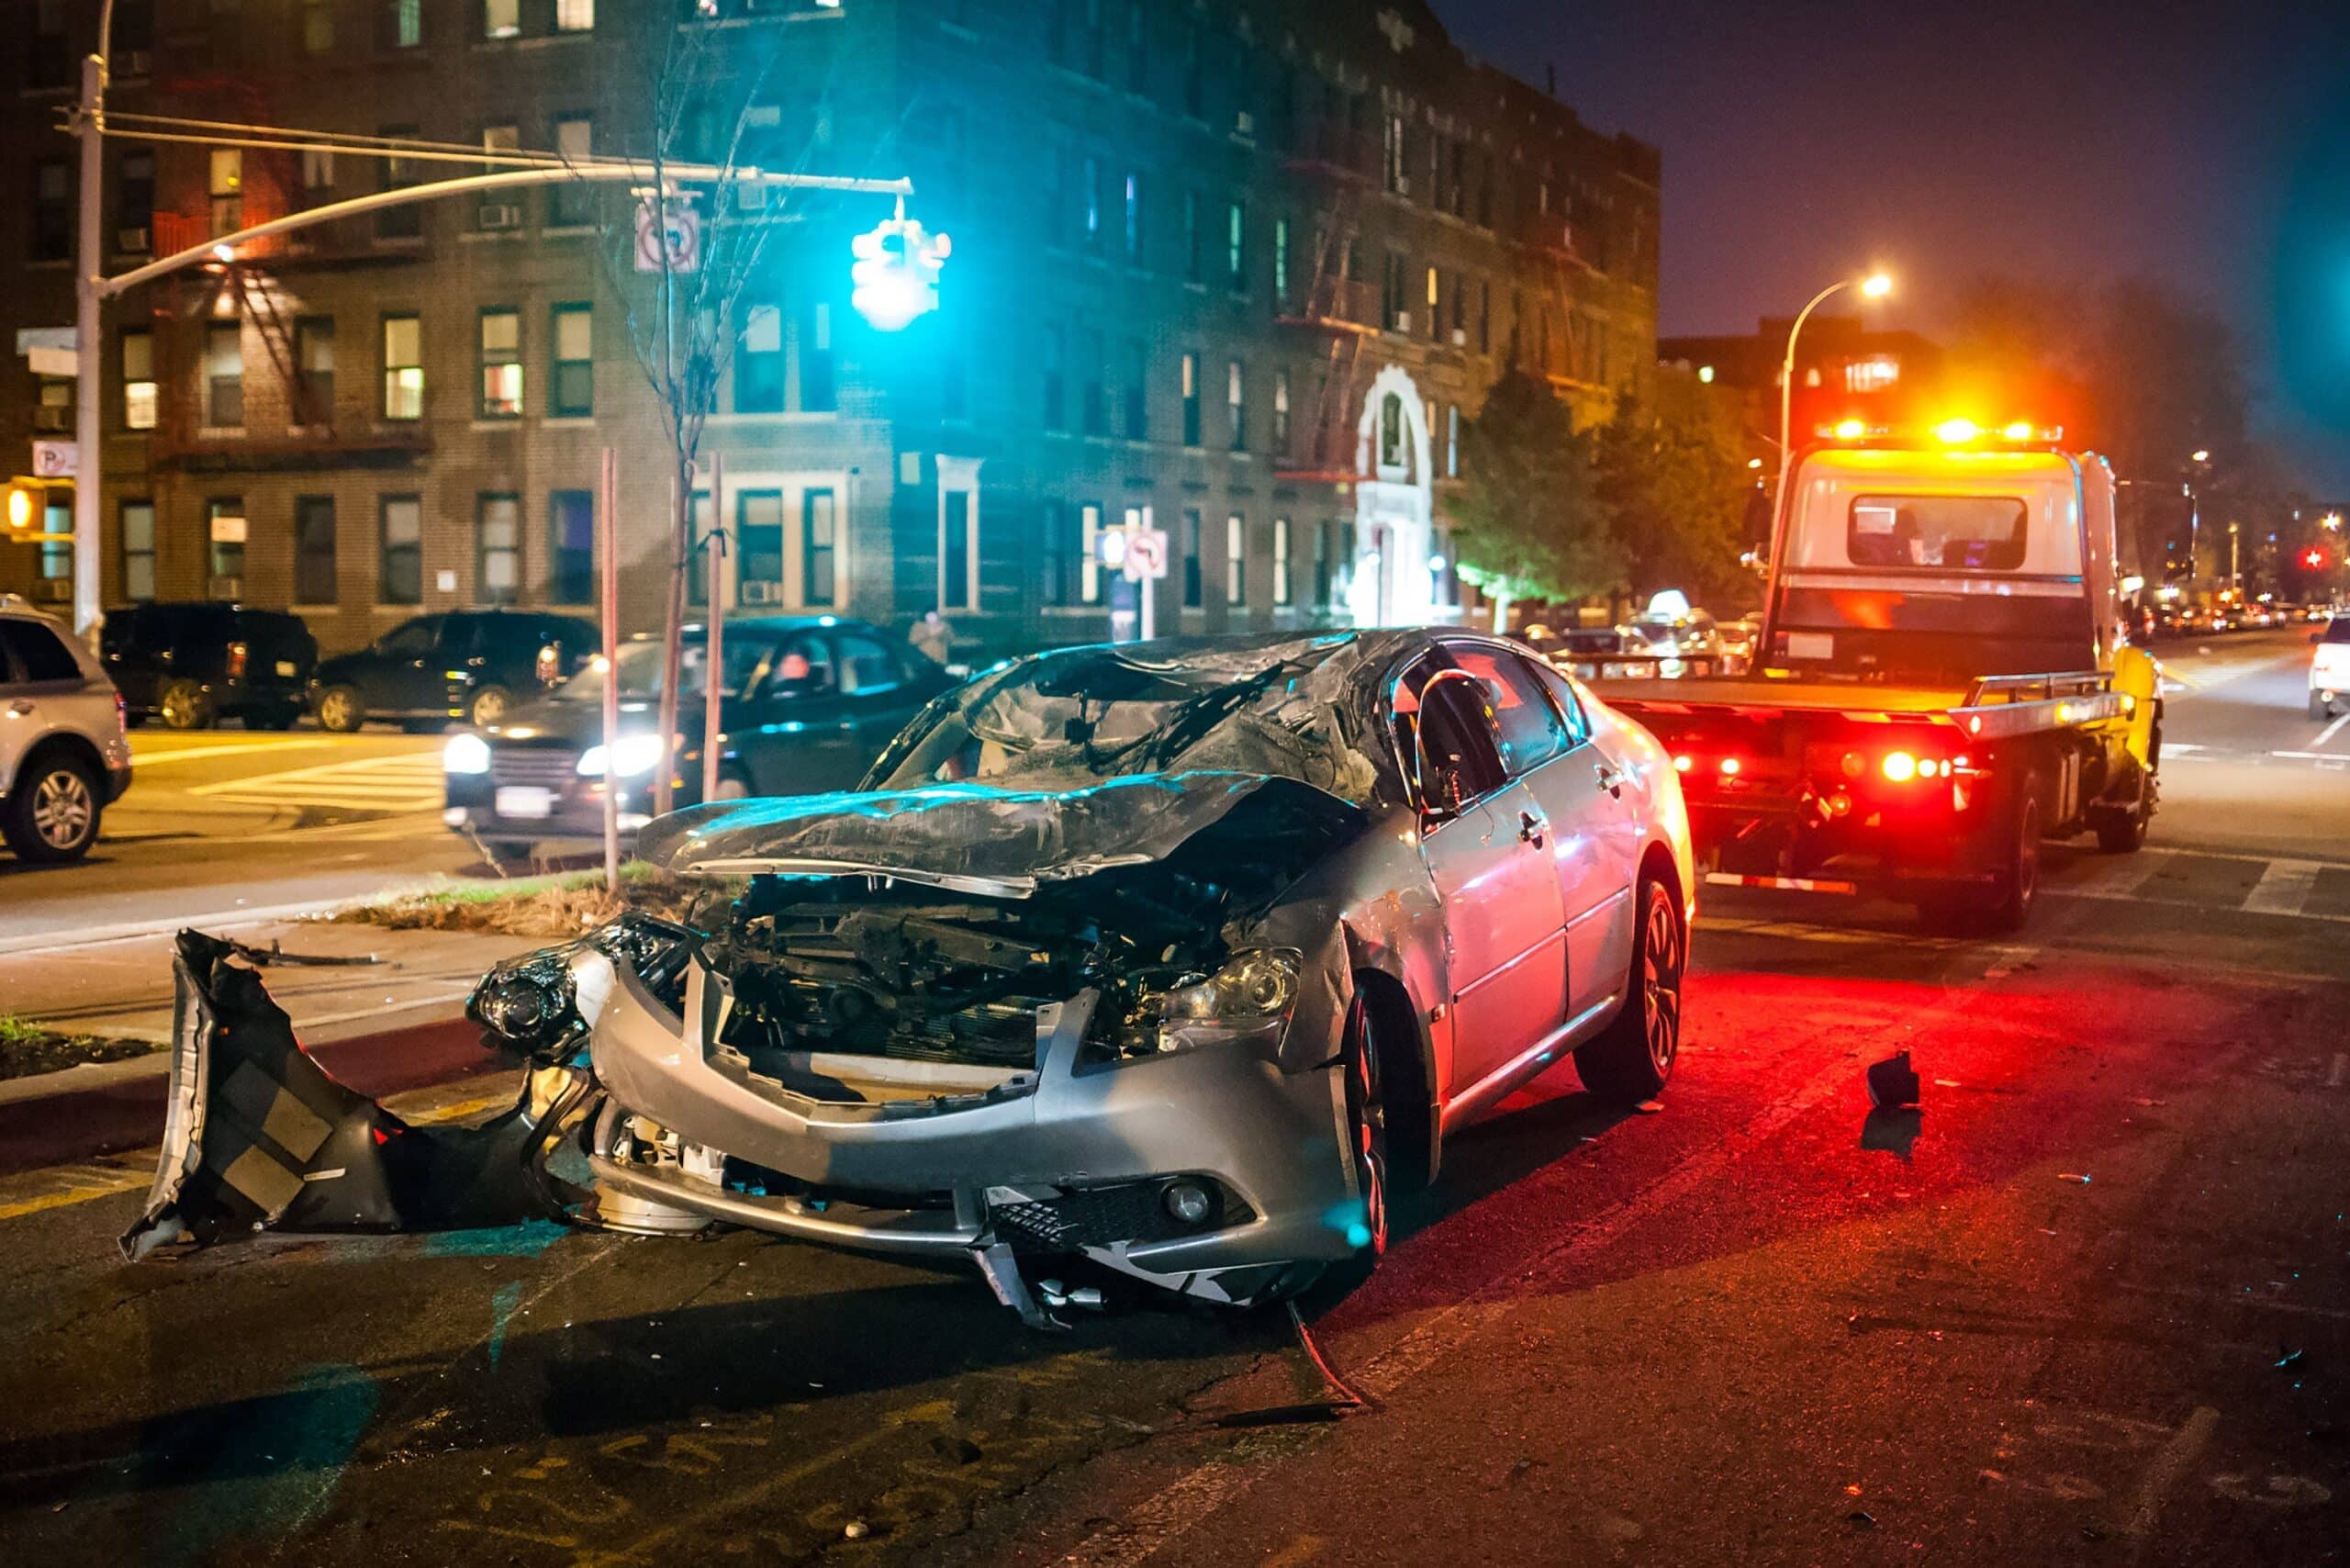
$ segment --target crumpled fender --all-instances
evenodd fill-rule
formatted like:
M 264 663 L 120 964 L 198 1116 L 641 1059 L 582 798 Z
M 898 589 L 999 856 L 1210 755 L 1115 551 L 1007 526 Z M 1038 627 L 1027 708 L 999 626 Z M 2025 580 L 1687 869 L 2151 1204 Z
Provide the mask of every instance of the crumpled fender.
M 125 1258 L 135 1262 L 166 1243 L 185 1239 L 200 1245 L 262 1231 L 386 1232 L 467 1228 L 562 1216 L 577 1195 L 541 1171 L 542 1155 L 594 1087 L 584 1070 L 548 1066 L 527 1075 L 516 1107 L 479 1127 L 416 1127 L 335 1080 L 304 1049 L 256 969 L 232 959 L 233 945 L 189 929 L 176 938 L 173 1072 L 162 1148 L 146 1211 L 119 1240 Z

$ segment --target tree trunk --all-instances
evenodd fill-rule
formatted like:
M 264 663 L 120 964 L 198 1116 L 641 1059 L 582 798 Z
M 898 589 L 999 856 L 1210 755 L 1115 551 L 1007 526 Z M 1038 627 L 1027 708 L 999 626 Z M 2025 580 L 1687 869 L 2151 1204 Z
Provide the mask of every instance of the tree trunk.
M 1505 589 L 1497 589 L 1493 593 L 1494 606 L 1493 632 L 1497 635 L 1505 635 L 1507 632 L 1509 612 L 1513 602 L 1512 596 Z
M 687 592 L 687 574 L 691 566 L 693 553 L 690 533 L 692 466 L 680 457 L 674 494 L 672 520 L 672 556 L 664 626 L 663 679 L 659 703 L 658 732 L 665 741 L 662 761 L 655 769 L 652 814 L 666 814 L 674 805 L 678 698 L 682 671 L 682 632 Z

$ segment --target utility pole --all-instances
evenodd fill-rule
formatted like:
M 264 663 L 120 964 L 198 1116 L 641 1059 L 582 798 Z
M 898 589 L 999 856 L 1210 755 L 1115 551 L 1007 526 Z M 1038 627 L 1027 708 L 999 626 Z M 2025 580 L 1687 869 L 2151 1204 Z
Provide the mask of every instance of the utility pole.
M 73 627 L 78 635 L 95 639 L 101 615 L 100 492 L 103 476 L 101 385 L 101 324 L 103 237 L 103 131 L 108 44 L 114 0 L 103 0 L 95 50 L 82 62 L 81 99 L 75 125 L 80 154 L 79 216 L 75 252 L 76 332 L 76 398 L 73 532 Z

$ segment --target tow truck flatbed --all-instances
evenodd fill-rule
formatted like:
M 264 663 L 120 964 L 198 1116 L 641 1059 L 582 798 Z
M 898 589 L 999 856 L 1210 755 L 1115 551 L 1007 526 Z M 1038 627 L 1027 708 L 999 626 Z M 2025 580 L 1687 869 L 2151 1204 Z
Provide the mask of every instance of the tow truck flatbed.
M 2110 690 L 2110 678 L 2095 671 L 2061 674 L 1985 678 L 1964 686 L 1906 686 L 1749 677 L 1695 678 L 1669 681 L 1624 679 L 1585 683 L 1612 706 L 1630 712 L 1693 713 L 1702 709 L 1747 712 L 1758 717 L 1796 711 L 1836 715 L 1852 722 L 1935 722 L 1952 724 L 1972 735 L 2000 738 L 2069 726 L 2087 726 L 2129 717 L 2132 700 Z

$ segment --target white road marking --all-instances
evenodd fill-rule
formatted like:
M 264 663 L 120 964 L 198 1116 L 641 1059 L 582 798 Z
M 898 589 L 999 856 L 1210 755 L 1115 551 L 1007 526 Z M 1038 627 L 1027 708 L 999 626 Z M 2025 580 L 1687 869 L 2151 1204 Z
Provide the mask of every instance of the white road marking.
M 2346 725 L 2350 725 L 2350 712 L 2346 712 L 2333 720 L 2318 735 L 2312 745 L 2312 749 L 2323 747 L 2330 740 Z
M 439 807 L 443 801 L 443 772 L 438 754 L 426 752 L 361 758 L 195 786 L 187 793 L 240 803 L 286 806 L 319 806 L 360 810 L 420 812 Z
M 2154 1456 L 2143 1474 L 2136 1497 L 2122 1527 L 2132 1536 L 2143 1538 L 2153 1533 L 2167 1495 L 2208 1446 L 2219 1421 L 2218 1412 L 2210 1407 L 2199 1406 Z
M 2265 872 L 2240 906 L 2246 912 L 2299 915 L 2323 866 L 2319 862 L 2292 859 L 2270 860 Z
M 274 751 L 319 747 L 337 744 L 322 737 L 291 740 L 277 740 L 251 744 L 198 745 L 182 748 L 166 747 L 160 750 L 151 750 L 140 742 L 132 742 L 133 767 L 143 767 L 220 756 L 254 756 Z

